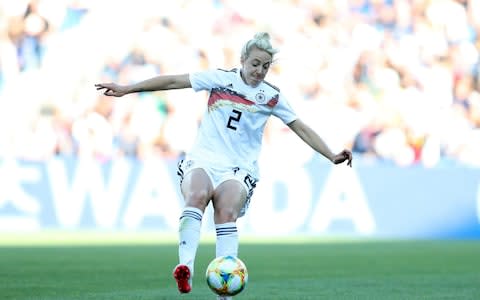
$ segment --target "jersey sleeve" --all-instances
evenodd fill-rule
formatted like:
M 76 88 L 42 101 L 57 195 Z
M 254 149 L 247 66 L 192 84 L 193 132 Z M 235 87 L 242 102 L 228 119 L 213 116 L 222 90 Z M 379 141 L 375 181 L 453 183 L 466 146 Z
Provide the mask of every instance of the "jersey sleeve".
M 209 70 L 207 71 L 195 72 L 190 74 L 189 77 L 192 88 L 195 91 L 210 90 L 215 87 L 221 86 L 223 81 L 221 76 L 223 71 L 217 70 Z
M 278 103 L 275 105 L 273 109 L 272 114 L 280 119 L 281 119 L 284 124 L 288 124 L 296 120 L 298 117 L 297 115 L 285 97 L 280 93 L 279 96 Z

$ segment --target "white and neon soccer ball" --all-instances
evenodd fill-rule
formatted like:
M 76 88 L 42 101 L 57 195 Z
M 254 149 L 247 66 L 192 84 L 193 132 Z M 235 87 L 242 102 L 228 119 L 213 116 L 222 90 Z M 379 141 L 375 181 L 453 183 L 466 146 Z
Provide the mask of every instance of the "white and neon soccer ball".
M 246 266 L 239 258 L 232 256 L 221 256 L 212 260 L 208 266 L 206 272 L 206 278 L 207 284 L 212 291 L 218 295 L 223 296 L 233 296 L 238 294 L 245 289 L 248 279 L 248 274 Z

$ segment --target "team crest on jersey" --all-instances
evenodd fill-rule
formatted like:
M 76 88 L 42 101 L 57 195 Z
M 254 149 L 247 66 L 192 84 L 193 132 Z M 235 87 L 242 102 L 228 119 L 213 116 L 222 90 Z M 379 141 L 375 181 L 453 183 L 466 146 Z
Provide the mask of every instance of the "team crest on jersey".
M 264 94 L 260 92 L 255 95 L 255 100 L 258 102 L 256 103 L 263 104 L 264 104 L 266 99 L 265 94 Z

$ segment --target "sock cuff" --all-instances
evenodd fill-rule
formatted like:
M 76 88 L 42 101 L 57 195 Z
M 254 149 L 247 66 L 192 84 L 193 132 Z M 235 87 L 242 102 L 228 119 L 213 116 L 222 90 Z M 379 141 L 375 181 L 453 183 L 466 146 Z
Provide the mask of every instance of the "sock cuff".
M 236 222 L 230 222 L 226 223 L 220 224 L 215 224 L 215 228 L 217 229 L 220 228 L 228 228 L 235 227 L 236 229 Z
M 188 217 L 201 221 L 203 216 L 203 212 L 199 209 L 194 207 L 185 207 L 181 215 L 180 219 L 185 218 L 183 217 Z
M 216 232 L 217 237 L 223 236 L 236 235 L 237 233 L 237 227 L 235 222 L 228 222 L 230 223 L 219 224 L 215 224 Z

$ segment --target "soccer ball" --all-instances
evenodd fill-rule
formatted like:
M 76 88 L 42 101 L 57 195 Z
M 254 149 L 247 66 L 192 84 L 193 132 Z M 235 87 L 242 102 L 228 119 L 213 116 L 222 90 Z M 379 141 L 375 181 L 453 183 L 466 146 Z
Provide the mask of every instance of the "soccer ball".
M 212 291 L 218 295 L 223 296 L 233 296 L 239 294 L 245 287 L 248 281 L 248 273 L 245 265 L 239 258 L 232 256 L 221 256 L 212 260 L 208 266 L 206 272 L 206 278 L 207 284 Z

